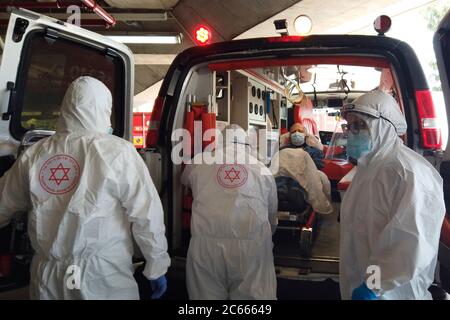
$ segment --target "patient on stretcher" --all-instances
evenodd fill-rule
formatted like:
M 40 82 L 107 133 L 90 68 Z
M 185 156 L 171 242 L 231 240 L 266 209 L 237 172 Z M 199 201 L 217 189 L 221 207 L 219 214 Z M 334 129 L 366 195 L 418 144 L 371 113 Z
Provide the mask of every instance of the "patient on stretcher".
M 313 135 L 309 133 L 307 129 L 301 123 L 296 123 L 291 126 L 289 133 L 283 134 L 280 138 L 280 149 L 289 148 L 300 148 L 304 150 L 309 154 L 319 170 L 324 167 L 323 161 L 324 155 L 323 150 L 323 146 L 319 139 Z
M 310 154 L 302 148 L 291 148 L 287 147 L 279 151 L 272 159 L 271 170 L 277 182 L 278 192 L 281 197 L 286 199 L 278 199 L 281 207 L 285 201 L 289 201 L 291 206 L 300 206 L 302 199 L 289 199 L 296 198 L 295 194 L 301 196 L 303 190 L 305 202 L 311 206 L 316 212 L 324 214 L 329 214 L 333 212 L 331 200 L 331 188 L 330 183 L 326 175 L 318 169 Z M 285 187 L 286 192 L 282 192 Z M 289 211 L 298 211 L 292 209 Z

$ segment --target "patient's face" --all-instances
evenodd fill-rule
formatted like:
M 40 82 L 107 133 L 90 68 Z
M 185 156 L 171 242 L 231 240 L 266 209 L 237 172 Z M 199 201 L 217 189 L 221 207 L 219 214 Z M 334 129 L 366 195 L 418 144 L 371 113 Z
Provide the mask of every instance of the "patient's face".
M 303 125 L 299 124 L 295 124 L 291 127 L 290 132 L 291 134 L 297 132 L 304 133 L 305 135 L 306 131 Z

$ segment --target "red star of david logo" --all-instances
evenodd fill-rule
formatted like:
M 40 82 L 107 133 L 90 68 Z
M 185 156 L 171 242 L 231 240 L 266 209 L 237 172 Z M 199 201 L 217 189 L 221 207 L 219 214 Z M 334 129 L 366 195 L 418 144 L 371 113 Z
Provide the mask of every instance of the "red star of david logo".
M 238 180 L 241 178 L 239 177 L 240 171 L 235 170 L 234 167 L 229 170 L 225 170 L 225 175 L 224 179 L 230 180 L 231 184 L 232 183 L 236 180 Z
M 64 168 L 61 162 L 56 168 L 50 168 L 52 174 L 51 175 L 49 179 L 49 181 L 55 181 L 55 183 L 59 186 L 64 181 L 68 181 L 70 180 L 67 174 L 68 174 L 71 169 L 69 168 Z M 58 172 L 62 172 L 60 173 L 58 175 Z

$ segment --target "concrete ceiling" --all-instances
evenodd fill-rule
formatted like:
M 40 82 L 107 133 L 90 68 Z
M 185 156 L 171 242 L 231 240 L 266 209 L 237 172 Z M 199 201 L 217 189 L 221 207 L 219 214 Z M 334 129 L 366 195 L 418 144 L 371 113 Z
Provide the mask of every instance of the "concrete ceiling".
M 209 26 L 212 32 L 212 41 L 230 40 L 240 34 L 299 2 L 298 0 L 166 0 L 98 0 L 97 3 L 101 5 L 113 16 L 120 17 L 116 26 L 111 28 L 84 26 L 88 29 L 104 34 L 141 34 L 145 33 L 182 34 L 183 38 L 180 44 L 174 45 L 130 45 L 131 50 L 135 53 L 138 63 L 136 67 L 136 94 L 142 91 L 163 78 L 174 56 L 185 49 L 194 45 L 192 37 L 193 31 L 197 25 L 202 24 Z M 56 4 L 54 9 L 32 9 L 38 12 L 64 20 L 65 9 L 56 9 Z M 54 2 L 57 0 L 36 0 L 32 1 L 14 0 L 6 0 L 10 4 L 19 6 L 26 2 Z
M 170 61 L 169 56 L 173 57 L 172 53 L 177 53 L 193 45 L 192 36 L 192 31 L 200 24 L 205 24 L 211 29 L 213 41 L 217 41 L 230 40 L 239 34 L 298 2 L 298 0 L 278 0 L 275 4 L 273 0 L 229 0 L 225 1 L 217 0 L 180 0 L 171 12 L 171 19 L 164 25 L 156 23 L 143 23 L 142 26 L 147 30 L 159 31 L 168 30 L 177 30 L 183 34 L 184 39 L 180 45 L 170 46 L 130 46 L 134 53 L 142 57 L 142 54 L 166 54 L 157 60 L 166 59 Z M 149 84 L 153 84 L 160 80 L 168 69 L 168 65 L 152 66 L 136 65 L 136 93 L 140 92 Z M 235 10 L 238 6 L 241 10 Z M 148 75 L 148 71 L 153 71 L 149 74 Z
M 239 0 L 181 0 L 172 8 L 169 21 L 164 26 L 160 24 L 156 27 L 156 23 L 146 23 L 142 26 L 147 30 L 159 31 L 166 30 L 177 30 L 184 35 L 181 45 L 169 46 L 130 46 L 134 53 L 139 54 L 167 54 L 160 59 L 168 59 L 168 55 L 179 52 L 193 45 L 192 32 L 199 24 L 205 24 L 211 29 L 213 41 L 219 41 L 230 40 L 239 34 L 298 2 L 298 0 L 279 0 L 275 2 L 272 0 L 249 0 L 245 1 Z M 155 76 L 159 75 L 162 70 L 167 71 L 168 66 L 144 66 L 136 65 L 136 82 L 139 83 L 136 87 L 137 93 L 148 84 L 153 84 L 162 78 L 152 77 L 148 76 L 144 79 L 141 75 L 152 69 Z M 162 71 L 162 76 L 166 73 Z M 172 24 L 169 28 L 168 24 Z
M 207 24 L 212 30 L 214 41 L 230 40 L 243 32 L 268 19 L 280 12 L 299 2 L 298 0 L 234 0 L 228 0 L 224 1 L 218 0 L 181 0 L 173 10 L 173 14 L 186 30 L 193 30 L 198 24 Z
M 109 6 L 118 8 L 129 9 L 166 9 L 172 9 L 180 0 L 104 0 Z
M 135 94 L 139 94 L 160 80 L 163 79 L 168 70 L 169 65 L 137 65 L 135 68 Z
M 163 78 L 171 62 L 176 54 L 193 45 L 192 32 L 198 24 L 204 24 L 210 27 L 213 41 L 230 40 L 236 38 L 244 38 L 277 35 L 272 22 L 276 19 L 287 19 L 292 34 L 294 34 L 293 23 L 295 17 L 301 14 L 308 14 L 313 20 L 313 33 L 348 33 L 368 25 L 372 24 L 374 17 L 381 14 L 394 14 L 400 7 L 402 11 L 432 0 L 348 0 L 344 2 L 339 0 L 326 0 L 322 1 L 312 0 L 167 0 L 98 0 L 97 2 L 119 20 L 115 28 L 93 27 L 86 27 L 102 34 L 146 34 L 150 33 L 171 34 L 182 34 L 183 38 L 180 44 L 174 45 L 129 45 L 136 57 L 136 95 Z M 64 20 L 66 14 L 64 9 L 37 9 L 37 11 Z M 8 4 L 19 5 L 25 2 L 21 0 L 6 0 Z M 6 13 L 0 13 L 0 20 L 8 18 Z M 55 0 L 39 0 L 39 2 L 55 2 Z M 87 18 L 92 20 L 92 15 Z
M 344 2 L 340 0 L 327 0 L 323 1 L 311 0 L 303 0 L 276 15 L 272 19 L 263 22 L 239 35 L 236 39 L 273 36 L 278 34 L 274 30 L 273 20 L 280 19 L 287 19 L 290 34 L 295 35 L 296 33 L 293 27 L 295 18 L 302 14 L 308 15 L 312 21 L 312 27 L 311 34 L 340 34 L 351 33 L 372 25 L 375 18 L 383 14 L 388 15 L 392 17 L 398 14 L 415 8 L 434 1 L 435 0 L 375 0 L 371 1 L 363 0 L 347 0 Z

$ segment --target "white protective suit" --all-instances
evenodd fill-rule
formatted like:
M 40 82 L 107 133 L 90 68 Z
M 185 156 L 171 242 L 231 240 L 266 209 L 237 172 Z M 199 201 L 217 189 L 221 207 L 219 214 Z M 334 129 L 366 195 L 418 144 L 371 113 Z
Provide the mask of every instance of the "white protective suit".
M 324 214 L 329 214 L 333 212 L 333 208 L 331 200 L 331 187 L 330 182 L 325 173 L 318 170 L 310 155 L 304 150 L 300 148 L 286 148 L 279 151 L 272 159 L 271 166 L 271 170 L 275 177 L 281 176 L 284 177 L 289 177 L 297 181 L 305 190 L 307 194 L 307 201 L 316 212 Z
M 187 165 L 182 175 L 181 182 L 192 190 L 193 198 L 191 228 L 192 237 L 190 241 L 187 259 L 187 287 L 190 299 L 276 299 L 276 276 L 274 267 L 272 235 L 277 225 L 276 215 L 278 203 L 276 186 L 274 178 L 263 164 L 254 159 L 256 164 L 213 164 Z M 224 148 L 220 148 L 215 155 L 222 159 L 224 154 L 233 158 L 236 146 L 240 155 L 244 152 L 248 155 L 249 148 L 237 143 L 226 143 Z
M 380 299 L 431 299 L 431 295 L 427 290 L 434 280 L 440 232 L 445 213 L 442 179 L 433 166 L 421 156 L 407 147 L 396 134 L 406 132 L 406 122 L 395 100 L 390 96 L 379 91 L 375 91 L 366 94 L 357 99 L 353 104 L 372 108 L 380 112 L 382 117 L 387 118 L 391 123 L 384 119 L 364 116 L 370 131 L 373 147 L 370 152 L 358 160 L 358 169 L 343 199 L 341 209 L 340 283 L 342 299 L 350 299 L 354 289 L 360 286 L 373 271 L 366 272 L 369 266 L 379 266 L 381 274 L 381 288 L 373 290 Z
M 168 254 L 162 205 L 145 164 L 130 142 L 106 133 L 109 127 L 112 103 L 111 93 L 103 83 L 91 77 L 81 77 L 72 83 L 66 94 L 62 105 L 59 125 L 55 135 L 40 141 L 25 151 L 0 182 L 0 225 L 7 224 L 12 214 L 18 211 L 27 211 L 29 236 L 35 253 L 31 268 L 30 296 L 34 299 L 139 299 L 138 288 L 133 276 L 132 256 L 133 252 L 132 233 L 146 260 L 144 275 L 149 279 L 155 279 L 165 274 L 170 263 Z

